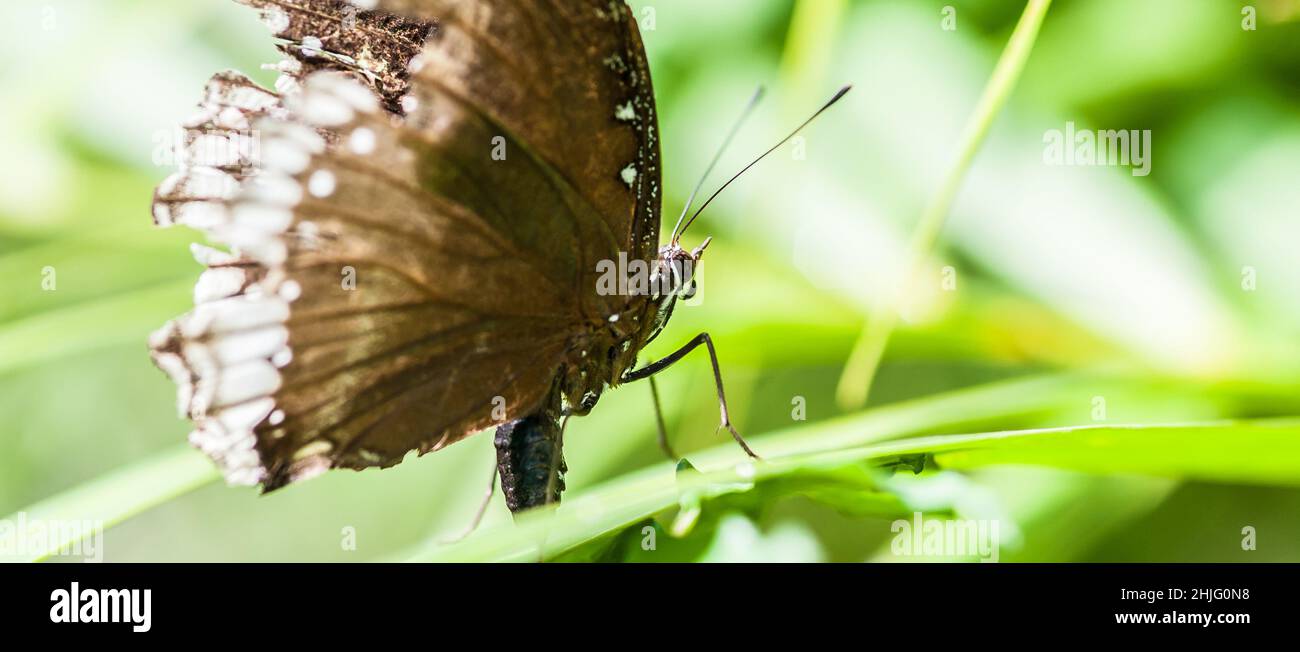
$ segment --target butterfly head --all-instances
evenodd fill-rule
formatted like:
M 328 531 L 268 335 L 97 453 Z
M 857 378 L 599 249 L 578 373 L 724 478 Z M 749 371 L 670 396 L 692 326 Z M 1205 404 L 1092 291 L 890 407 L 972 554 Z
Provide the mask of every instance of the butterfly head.
M 707 239 L 693 250 L 684 249 L 675 239 L 660 248 L 652 284 L 655 296 L 662 301 L 680 297 L 688 299 L 694 295 L 697 282 L 695 276 L 703 253 L 710 243 L 712 238 Z
M 657 309 L 654 319 L 646 323 L 647 330 L 643 334 L 643 344 L 653 341 L 666 325 L 672 314 L 678 298 L 689 300 L 695 296 L 697 284 L 696 274 L 700 260 L 711 239 L 707 239 L 693 250 L 683 249 L 675 238 L 660 247 L 650 280 L 650 299 Z

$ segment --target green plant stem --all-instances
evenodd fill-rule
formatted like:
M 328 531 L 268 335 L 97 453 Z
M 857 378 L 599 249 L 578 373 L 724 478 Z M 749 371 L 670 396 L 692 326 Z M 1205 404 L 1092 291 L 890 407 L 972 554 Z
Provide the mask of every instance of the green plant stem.
M 786 91 L 782 97 L 781 103 L 787 117 L 806 110 L 809 98 L 820 95 L 832 57 L 836 39 L 831 36 L 838 33 L 847 5 L 847 0 L 799 0 L 795 5 L 784 47 L 780 73 L 782 84 Z
M 873 313 L 867 326 L 851 354 L 837 389 L 837 400 L 844 409 L 854 409 L 865 405 L 877 370 L 890 337 L 897 324 L 902 303 L 910 294 L 920 266 L 933 250 L 962 182 L 994 120 L 1006 102 L 1024 67 L 1050 4 L 1050 0 L 1029 0 L 1023 13 L 987 84 L 961 137 L 957 156 L 938 191 L 927 205 L 916 228 L 902 275 L 895 289 L 881 308 Z

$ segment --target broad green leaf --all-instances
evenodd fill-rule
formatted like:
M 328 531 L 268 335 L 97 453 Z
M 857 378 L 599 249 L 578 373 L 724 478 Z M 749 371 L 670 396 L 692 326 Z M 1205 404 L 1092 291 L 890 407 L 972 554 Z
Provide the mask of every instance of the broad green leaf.
M 703 455 L 715 463 L 699 474 L 681 475 L 661 466 L 634 473 L 571 497 L 562 507 L 523 515 L 514 526 L 484 531 L 459 544 L 417 555 L 415 561 L 450 561 L 531 560 L 556 554 L 592 538 L 611 533 L 677 504 L 685 494 L 745 483 L 761 486 L 764 482 L 852 464 L 895 465 L 923 456 L 941 468 L 970 469 L 994 465 L 1027 464 L 1105 473 L 1125 472 L 1184 479 L 1272 485 L 1300 486 L 1300 420 L 1273 420 L 1269 421 L 1147 426 L 1093 426 L 914 438 L 822 453 L 802 454 L 755 464 L 746 461 L 718 463 L 718 455 Z M 804 437 L 815 438 L 839 428 L 867 425 L 870 415 L 835 424 L 815 424 L 794 431 Z

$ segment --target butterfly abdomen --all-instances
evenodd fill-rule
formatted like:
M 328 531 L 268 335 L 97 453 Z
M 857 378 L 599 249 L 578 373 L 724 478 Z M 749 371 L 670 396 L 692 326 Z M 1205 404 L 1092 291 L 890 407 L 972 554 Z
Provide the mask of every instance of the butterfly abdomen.
M 555 416 L 544 411 L 499 426 L 496 431 L 495 442 L 501 485 L 508 506 L 513 513 L 559 500 L 564 487 L 564 474 L 567 470 L 562 452 L 561 424 Z

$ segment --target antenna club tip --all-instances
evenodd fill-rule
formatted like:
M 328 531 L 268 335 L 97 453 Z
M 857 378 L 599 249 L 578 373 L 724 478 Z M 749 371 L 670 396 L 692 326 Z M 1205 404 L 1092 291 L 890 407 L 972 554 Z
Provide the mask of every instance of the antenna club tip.
M 692 255 L 697 260 L 701 258 L 703 253 L 708 247 L 712 240 L 712 236 L 709 236 L 698 246 L 693 250 Z

